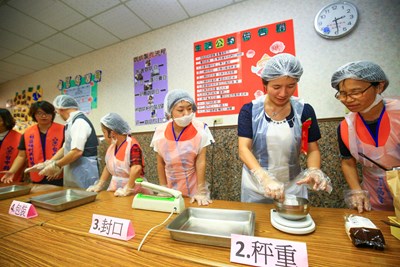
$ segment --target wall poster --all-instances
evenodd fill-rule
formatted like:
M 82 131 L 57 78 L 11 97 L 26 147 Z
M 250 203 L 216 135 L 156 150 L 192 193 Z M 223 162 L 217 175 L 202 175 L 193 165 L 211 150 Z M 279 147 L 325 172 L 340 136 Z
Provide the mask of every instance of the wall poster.
M 279 53 L 289 53 L 295 55 L 293 20 L 284 21 L 205 40 L 194 43 L 194 52 L 195 96 L 198 109 L 196 113 L 197 117 L 238 114 L 243 105 L 264 94 L 262 83 L 260 76 L 263 68 L 268 59 Z
M 165 96 L 168 91 L 166 49 L 162 49 L 156 51 L 150 52 L 140 56 L 134 57 L 134 81 L 135 111 L 135 125 L 137 126 L 155 124 L 164 122 L 165 118 L 163 106 Z

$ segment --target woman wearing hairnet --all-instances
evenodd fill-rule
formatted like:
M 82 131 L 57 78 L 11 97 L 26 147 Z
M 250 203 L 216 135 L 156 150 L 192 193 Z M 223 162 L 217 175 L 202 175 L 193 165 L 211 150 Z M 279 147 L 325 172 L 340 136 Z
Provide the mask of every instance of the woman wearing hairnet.
M 134 137 L 130 136 L 130 127 L 126 121 L 117 113 L 109 113 L 100 119 L 101 127 L 105 139 L 110 145 L 107 150 L 105 158 L 106 167 L 105 166 L 98 182 L 87 189 L 89 191 L 98 192 L 102 190 L 111 175 L 112 177 L 111 181 L 108 187 L 107 191 L 115 191 L 114 196 L 127 196 L 131 194 L 136 194 L 142 188 L 138 187 L 135 188 L 135 179 L 144 176 L 144 160 L 141 148 L 138 142 Z
M 275 56 L 268 60 L 261 75 L 264 89 L 266 94 L 243 106 L 238 116 L 238 130 L 239 156 L 243 163 L 241 190 L 241 202 L 256 202 L 271 203 L 274 199 L 283 200 L 286 195 L 293 195 L 308 198 L 307 185 L 316 190 L 325 190 L 329 192 L 332 190 L 329 179 L 320 169 L 320 153 L 317 141 L 321 138 L 314 109 L 302 100 L 293 96 L 302 73 L 303 69 L 298 59 L 291 55 L 283 53 Z M 300 157 L 301 150 L 307 151 L 307 169 L 301 172 Z M 305 136 L 304 141 L 301 135 Z
M 157 167 L 160 185 L 175 189 L 181 191 L 183 195 L 191 197 L 191 202 L 197 201 L 199 205 L 207 205 L 212 202 L 205 177 L 206 165 L 206 146 L 215 142 L 207 125 L 197 120 L 193 119 L 194 113 L 197 109 L 193 99 L 188 93 L 182 90 L 177 89 L 168 92 L 164 101 L 164 110 L 167 116 L 170 120 L 156 129 L 150 146 L 157 152 Z
M 357 61 L 346 64 L 333 73 L 331 80 L 332 87 L 337 90 L 335 97 L 345 105 L 350 112 L 340 124 L 338 128 L 338 140 L 341 157 L 341 167 L 350 190 L 345 192 L 346 203 L 352 208 L 356 208 L 360 213 L 371 209 L 378 210 L 394 210 L 393 199 L 387 184 L 385 171 L 369 160 L 374 161 L 385 168 L 400 167 L 400 98 L 384 98 L 380 95 L 388 87 L 389 81 L 380 66 L 372 62 L 364 61 Z M 356 163 L 362 164 L 362 180 L 358 175 Z

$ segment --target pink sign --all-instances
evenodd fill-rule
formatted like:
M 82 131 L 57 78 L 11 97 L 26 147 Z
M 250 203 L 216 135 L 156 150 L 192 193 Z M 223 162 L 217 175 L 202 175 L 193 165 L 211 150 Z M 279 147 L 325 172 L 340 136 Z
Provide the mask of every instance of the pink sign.
M 287 266 L 308 267 L 308 259 L 306 243 L 276 239 L 258 237 L 232 234 L 231 237 L 231 250 L 230 261 L 238 263 L 256 266 Z
M 35 208 L 32 204 L 18 201 L 14 200 L 11 204 L 10 208 L 9 209 L 9 214 L 14 215 L 19 217 L 28 218 L 32 218 L 38 216 L 38 215 Z
M 128 240 L 134 237 L 135 233 L 132 225 L 130 220 L 112 217 L 93 214 L 91 227 L 90 228 L 90 233 L 104 236 L 124 240 Z

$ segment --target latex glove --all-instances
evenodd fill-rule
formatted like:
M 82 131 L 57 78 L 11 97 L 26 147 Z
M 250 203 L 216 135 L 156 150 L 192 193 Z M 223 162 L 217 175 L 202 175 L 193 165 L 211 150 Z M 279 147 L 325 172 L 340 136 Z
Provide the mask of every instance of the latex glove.
M 36 164 L 33 166 L 24 170 L 25 173 L 30 172 L 38 172 L 42 170 L 46 167 L 56 161 L 53 160 L 47 160 L 44 162 Z
M 133 193 L 133 190 L 130 188 L 128 188 L 128 184 L 126 184 L 123 188 L 119 188 L 114 192 L 114 196 L 122 197 L 127 196 Z
M 309 168 L 304 170 L 296 177 L 297 183 L 296 181 L 296 185 L 307 184 L 309 188 L 317 191 L 321 191 L 322 190 L 331 193 L 332 189 L 332 186 L 330 178 L 323 172 L 318 168 Z
M 345 198 L 345 202 L 350 209 L 354 209 L 355 208 L 357 209 L 359 213 L 362 213 L 365 209 L 365 211 L 369 211 L 371 210 L 371 206 L 369 198 L 369 192 L 365 190 L 345 190 L 344 193 Z
M 47 176 L 48 180 L 52 180 L 53 178 L 57 178 L 61 174 L 62 170 L 57 164 L 56 166 L 56 161 L 51 161 L 51 163 L 47 165 L 44 169 L 39 172 L 39 175 Z
M 204 185 L 200 184 L 197 188 L 197 192 L 191 199 L 190 203 L 194 203 L 196 200 L 199 206 L 203 205 L 207 205 L 212 203 L 212 201 L 210 197 L 210 193 L 208 189 L 208 184 Z
M 96 183 L 90 186 L 86 189 L 86 191 L 91 192 L 99 192 L 103 189 L 104 183 L 102 182 L 96 181 Z
M 283 183 L 279 181 L 271 174 L 267 172 L 267 171 L 260 167 L 261 168 L 251 170 L 252 175 L 258 180 L 263 187 L 264 191 L 264 196 L 275 199 L 279 200 L 283 200 L 284 198 L 284 193 L 283 195 L 284 187 L 284 183 Z
M 0 174 L 4 174 L 5 175 L 1 178 L 1 182 L 8 184 L 8 183 L 12 183 L 13 181 L 14 175 L 16 175 L 12 172 L 8 171 L 0 171 Z

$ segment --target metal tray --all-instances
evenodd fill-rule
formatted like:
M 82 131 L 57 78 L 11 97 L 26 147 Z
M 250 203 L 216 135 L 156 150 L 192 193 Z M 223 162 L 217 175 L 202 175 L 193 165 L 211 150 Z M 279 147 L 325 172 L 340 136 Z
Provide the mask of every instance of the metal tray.
M 31 187 L 27 186 L 17 185 L 11 185 L 13 186 L 0 187 L 0 200 L 5 199 L 11 198 L 23 195 L 29 194 L 31 190 Z
M 44 194 L 39 196 L 31 197 L 30 200 L 33 205 L 46 209 L 54 211 L 61 211 L 79 206 L 85 204 L 95 201 L 97 194 L 98 193 L 85 191 L 81 190 L 68 189 L 60 191 L 46 194 Z
M 201 208 L 187 208 L 179 215 L 166 227 L 170 232 L 172 239 L 182 241 L 210 245 L 226 247 L 230 247 L 231 238 L 231 234 L 249 235 L 253 237 L 255 228 L 255 214 L 253 211 L 221 209 Z

